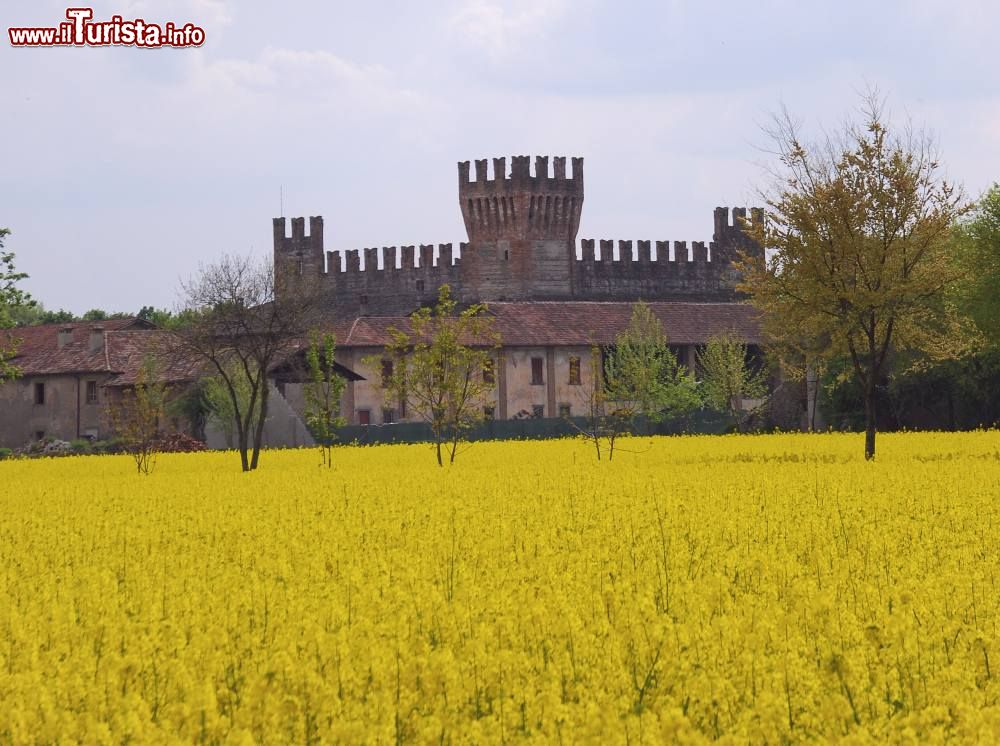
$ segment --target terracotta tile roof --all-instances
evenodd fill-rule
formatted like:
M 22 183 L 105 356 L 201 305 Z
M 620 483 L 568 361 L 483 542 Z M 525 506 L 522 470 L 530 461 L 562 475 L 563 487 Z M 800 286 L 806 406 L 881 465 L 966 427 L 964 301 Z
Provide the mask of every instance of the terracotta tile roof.
M 98 373 L 111 371 L 106 344 L 93 353 L 90 348 L 90 335 L 93 328 L 99 327 L 107 332 L 131 328 L 150 328 L 149 323 L 133 318 L 89 322 L 77 322 L 21 327 L 0 332 L 19 340 L 18 353 L 12 362 L 19 367 L 23 375 L 37 375 L 71 373 Z M 58 343 L 59 335 L 62 329 L 72 329 L 72 339 L 60 348 Z
M 145 358 L 151 355 L 161 365 L 163 381 L 171 382 L 194 380 L 200 371 L 200 363 L 178 360 L 176 355 L 168 354 L 172 347 L 170 343 L 174 337 L 171 332 L 157 329 L 150 323 L 133 318 L 91 322 L 77 322 L 24 327 L 0 332 L 21 340 L 17 355 L 12 361 L 24 376 L 70 374 L 104 374 L 113 376 L 106 384 L 114 386 L 133 384 Z M 104 341 L 99 349 L 91 352 L 90 339 L 92 331 L 99 328 L 103 331 Z M 72 338 L 60 348 L 58 343 L 60 331 L 72 329 Z
M 137 331 L 129 330 L 111 332 L 107 334 L 110 366 L 116 374 L 106 385 L 111 386 L 127 386 L 134 385 L 145 360 L 151 358 L 158 371 L 158 381 L 166 383 L 181 383 L 195 380 L 203 374 L 204 362 L 182 351 L 176 343 L 176 337 L 172 332 L 163 330 L 149 330 Z
M 526 346 L 608 344 L 628 325 L 633 305 L 627 302 L 553 302 L 491 302 L 488 307 L 505 346 Z M 673 344 L 701 344 L 714 335 L 730 330 L 748 343 L 758 344 L 762 341 L 757 312 L 749 304 L 739 303 L 667 302 L 650 302 L 649 306 L 662 323 L 669 342 Z M 384 345 L 388 340 L 390 327 L 406 330 L 410 324 L 407 316 L 360 317 L 337 328 L 338 345 L 348 347 L 372 347 Z

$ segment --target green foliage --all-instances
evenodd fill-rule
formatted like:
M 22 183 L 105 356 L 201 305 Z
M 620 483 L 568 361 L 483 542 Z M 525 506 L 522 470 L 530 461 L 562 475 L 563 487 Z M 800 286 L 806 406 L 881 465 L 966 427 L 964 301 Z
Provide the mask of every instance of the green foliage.
M 15 315 L 19 310 L 30 308 L 35 304 L 30 295 L 19 287 L 19 283 L 28 277 L 25 273 L 16 271 L 14 264 L 14 253 L 3 251 L 5 237 L 11 233 L 8 228 L 0 228 L 0 383 L 16 378 L 19 374 L 18 368 L 10 362 L 16 354 L 21 340 L 8 330 L 16 324 Z
M 228 448 L 236 447 L 235 441 L 241 418 L 246 414 L 248 418 L 245 424 L 247 431 L 254 431 L 259 417 L 259 404 L 254 406 L 252 411 L 253 386 L 243 369 L 234 360 L 224 366 L 226 376 L 220 375 L 211 376 L 204 379 L 202 392 L 208 415 L 208 421 L 215 423 L 222 431 Z
M 614 348 L 607 351 L 604 363 L 605 397 L 614 403 L 620 416 L 632 422 L 638 417 L 654 423 L 668 416 L 684 414 L 698 408 L 701 404 L 696 388 L 694 378 L 671 352 L 661 323 L 646 303 L 640 302 L 633 305 L 629 326 L 616 337 Z
M 73 313 L 64 309 L 60 309 L 56 311 L 45 310 L 39 303 L 39 313 L 36 321 L 32 322 L 37 324 L 68 323 L 76 320 Z
M 434 308 L 421 308 L 410 317 L 410 332 L 390 328 L 391 341 L 384 351 L 393 364 L 392 373 L 381 382 L 386 403 L 406 402 L 413 415 L 429 423 L 434 437 L 438 464 L 443 466 L 442 445 L 448 444 L 449 462 L 454 462 L 458 446 L 468 429 L 483 419 L 483 406 L 491 400 L 494 384 L 484 381 L 483 369 L 491 364 L 500 340 L 484 305 L 476 304 L 456 314 L 458 304 L 451 296 L 449 285 L 440 286 L 437 303 Z M 373 357 L 366 361 L 374 367 L 381 366 L 381 358 Z
M 961 308 L 971 317 L 992 346 L 1000 346 L 1000 293 L 996 292 L 1000 285 L 1000 184 L 995 184 L 980 200 L 968 218 L 956 227 L 955 250 L 964 272 L 964 277 L 957 285 L 957 294 Z
M 206 396 L 206 388 L 208 379 L 199 379 L 174 396 L 168 401 L 166 411 L 168 416 L 181 418 L 187 422 L 190 433 L 195 439 L 205 442 L 205 427 L 212 410 Z
M 191 309 L 183 309 L 176 313 L 166 309 L 161 309 L 150 306 L 143 306 L 136 315 L 138 319 L 150 322 L 163 329 L 178 331 L 183 329 L 195 321 L 195 315 Z
M 946 290 L 959 278 L 949 248 L 953 223 L 966 210 L 961 192 L 939 175 L 940 166 L 929 140 L 904 129 L 900 135 L 892 133 L 877 94 L 871 93 L 864 101 L 862 122 L 847 124 L 841 135 L 817 147 L 805 146 L 789 117 L 778 121 L 773 137 L 780 156 L 775 185 L 765 196 L 768 220 L 748 226 L 749 233 L 767 252 L 745 253 L 738 267 L 744 279 L 740 287 L 763 313 L 766 334 L 788 370 L 803 372 L 806 367 L 821 368 L 826 360 L 847 356 L 865 396 L 866 420 L 865 456 L 875 458 L 876 386 L 891 367 L 891 352 L 920 351 L 935 359 L 953 358 L 967 351 L 972 339 L 969 326 L 948 300 Z
M 0 460 L 11 458 L 13 454 L 13 450 L 9 448 L 3 447 L 0 450 Z
M 131 317 L 128 313 L 119 311 L 115 312 L 108 312 L 102 309 L 95 308 L 89 310 L 83 314 L 82 321 L 104 321 L 114 319 L 123 319 Z
M 134 386 L 122 391 L 120 400 L 111 405 L 109 413 L 115 430 L 125 449 L 134 459 L 139 474 L 150 475 L 155 465 L 157 443 L 160 423 L 165 413 L 167 398 L 167 387 L 162 381 L 159 366 L 153 357 L 146 357 L 138 372 Z
M 767 371 L 761 366 L 751 365 L 746 344 L 732 332 L 711 337 L 697 359 L 702 370 L 701 393 L 706 404 L 718 411 L 729 414 L 733 419 L 739 431 L 743 431 L 753 412 L 744 409 L 744 400 L 763 399 L 767 393 Z
M 306 424 L 319 445 L 323 464 L 332 468 L 332 444 L 336 438 L 336 430 L 345 424 L 345 419 L 340 416 L 340 401 L 347 382 L 336 371 L 335 359 L 336 343 L 335 336 L 329 333 L 321 335 L 314 331 L 310 336 L 310 345 L 306 353 L 307 371 L 307 382 L 304 388 Z
M 590 349 L 589 364 L 589 375 L 578 393 L 585 405 L 584 428 L 575 425 L 583 439 L 594 445 L 598 462 L 602 459 L 603 449 L 606 444 L 609 461 L 613 459 L 616 440 L 625 430 L 626 420 L 620 416 L 611 402 L 605 385 L 603 355 L 601 348 L 592 342 Z

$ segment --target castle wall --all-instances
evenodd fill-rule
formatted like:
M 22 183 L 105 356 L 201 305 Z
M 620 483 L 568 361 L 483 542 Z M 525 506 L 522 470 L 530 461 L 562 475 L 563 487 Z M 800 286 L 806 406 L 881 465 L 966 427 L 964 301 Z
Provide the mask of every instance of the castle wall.
M 584 239 L 577 259 L 576 237 L 584 198 L 582 158 L 573 158 L 571 177 L 564 158 L 536 158 L 533 174 L 528 156 L 513 157 L 508 175 L 506 158 L 493 159 L 492 179 L 487 159 L 475 161 L 475 178 L 470 180 L 470 162 L 459 163 L 459 201 L 470 242 L 461 244 L 461 257 L 456 256 L 451 244 L 439 244 L 436 260 L 433 245 L 372 248 L 336 252 L 323 249 L 323 220 L 317 216 L 310 218 L 307 235 L 304 218 L 293 218 L 291 235 L 286 235 L 285 218 L 274 218 L 275 269 L 287 279 L 281 285 L 282 292 L 302 292 L 318 286 L 331 313 L 341 317 L 404 314 L 435 301 L 440 284 L 450 284 L 454 295 L 466 303 L 505 300 L 651 300 L 728 301 L 736 299 L 737 273 L 732 263 L 739 251 L 758 250 L 745 231 L 746 210 L 734 207 L 730 221 L 728 208 L 715 208 L 712 243 L 675 241 L 672 257 L 669 241 L 618 241 L 618 257 L 614 256 L 615 241 Z M 753 210 L 752 223 L 762 220 L 762 212 Z
M 618 241 L 618 257 L 613 256 L 614 241 L 601 241 L 597 246 L 600 256 L 595 256 L 595 240 L 586 239 L 581 242 L 582 256 L 573 263 L 573 298 L 581 300 L 670 300 L 674 299 L 716 301 L 734 299 L 736 275 L 730 262 L 719 260 L 716 244 L 710 244 L 714 261 L 710 261 L 708 248 L 704 242 L 693 242 L 689 253 L 686 241 L 675 241 L 673 259 L 670 254 L 668 241 L 655 241 L 656 259 L 652 257 L 653 241 L 637 241 L 635 256 L 632 241 Z
M 364 249 L 365 268 L 361 269 L 361 250 L 345 250 L 345 268 L 342 272 L 338 252 L 328 252 L 326 271 L 321 277 L 320 285 L 330 308 L 347 315 L 388 315 L 407 312 L 423 304 L 432 303 L 436 300 L 438 288 L 443 284 L 459 285 L 459 269 L 453 262 L 453 248 L 451 243 L 438 245 L 438 258 L 434 260 L 434 245 L 400 246 L 401 267 L 396 267 L 396 247 L 383 247 L 381 251 L 384 261 L 380 270 L 378 261 L 379 249 Z

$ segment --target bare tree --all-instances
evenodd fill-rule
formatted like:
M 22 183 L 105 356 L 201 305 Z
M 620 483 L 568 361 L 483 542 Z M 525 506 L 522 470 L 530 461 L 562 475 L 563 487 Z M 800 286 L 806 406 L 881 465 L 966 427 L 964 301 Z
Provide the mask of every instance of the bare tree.
M 267 417 L 269 390 L 268 373 L 291 349 L 294 340 L 303 336 L 316 309 L 316 289 L 311 284 L 275 273 L 272 262 L 243 256 L 226 255 L 216 263 L 202 267 L 199 275 L 182 285 L 184 310 L 192 320 L 177 332 L 178 353 L 200 357 L 219 380 L 232 405 L 233 424 L 243 471 L 257 469 Z

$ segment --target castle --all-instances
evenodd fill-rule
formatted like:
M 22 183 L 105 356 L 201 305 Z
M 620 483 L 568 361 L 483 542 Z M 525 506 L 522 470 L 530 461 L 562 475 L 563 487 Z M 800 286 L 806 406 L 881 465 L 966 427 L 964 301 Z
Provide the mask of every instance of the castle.
M 669 301 L 724 302 L 736 300 L 736 274 L 731 263 L 738 251 L 757 248 L 742 229 L 747 211 L 738 209 L 715 208 L 713 241 L 674 241 L 672 249 L 669 241 L 630 240 L 610 241 L 576 240 L 584 201 L 583 158 L 571 158 L 572 173 L 568 175 L 566 158 L 536 157 L 533 174 L 528 156 L 515 156 L 508 175 L 505 158 L 494 158 L 490 175 L 486 159 L 475 161 L 475 179 L 470 178 L 470 162 L 458 163 L 458 198 L 468 237 L 456 253 L 452 243 L 394 246 L 333 252 L 324 250 L 323 217 L 309 217 L 309 233 L 305 232 L 305 218 L 292 218 L 290 237 L 283 217 L 273 219 L 275 269 L 290 278 L 318 279 L 328 308 L 339 318 L 404 314 L 435 299 L 438 287 L 446 282 L 463 302 L 530 301 Z M 761 220 L 760 210 L 752 210 L 751 221 Z
M 715 208 L 713 241 L 641 241 L 576 240 L 584 201 L 583 158 L 572 158 L 570 175 L 564 158 L 536 158 L 533 174 L 527 156 L 513 157 L 509 175 L 505 158 L 494 159 L 490 176 L 488 160 L 476 160 L 473 180 L 469 162 L 458 163 L 459 201 L 468 237 L 456 253 L 451 244 L 372 248 L 339 252 L 324 250 L 323 218 L 317 217 L 292 219 L 289 237 L 285 218 L 273 219 L 274 269 L 283 276 L 276 286 L 282 292 L 319 288 L 324 309 L 337 337 L 337 361 L 347 382 L 340 411 L 352 425 L 378 425 L 413 419 L 404 402 L 385 402 L 379 384 L 389 360 L 373 365 L 397 328 L 404 328 L 413 309 L 436 302 L 439 285 L 447 283 L 462 302 L 485 302 L 503 342 L 490 373 L 495 383 L 491 399 L 483 403 L 484 418 L 499 419 L 572 417 L 587 412 L 586 391 L 595 384 L 589 362 L 594 346 L 610 345 L 629 322 L 633 302 L 643 299 L 662 323 L 675 356 L 695 371 L 698 348 L 716 333 L 735 332 L 758 354 L 761 339 L 755 311 L 739 297 L 734 259 L 738 251 L 760 252 L 744 231 L 746 210 Z M 41 437 L 104 438 L 111 430 L 104 411 L 135 379 L 137 363 L 171 334 L 131 318 L 89 328 L 81 324 L 27 327 L 17 332 L 24 342 L 13 362 L 23 370 L 22 378 L 0 385 L 0 446 L 16 447 Z M 265 434 L 269 445 L 298 445 L 312 441 L 303 423 L 304 401 L 301 379 L 272 370 L 273 393 Z M 183 385 L 197 379 L 199 372 L 182 366 L 171 372 L 170 384 Z M 761 211 L 752 210 L 751 224 L 762 219 Z M 794 413 L 784 426 L 797 425 Z
M 434 304 L 440 285 L 447 283 L 461 303 L 485 302 L 504 343 L 495 362 L 495 393 L 483 409 L 486 418 L 565 417 L 583 413 L 582 392 L 590 385 L 592 345 L 609 345 L 628 324 L 633 302 L 643 299 L 661 321 L 677 359 L 696 369 L 697 349 L 716 333 L 735 332 L 759 354 L 760 332 L 753 309 L 739 298 L 734 260 L 739 251 L 760 251 L 745 231 L 746 209 L 715 208 L 713 241 L 618 241 L 577 239 L 584 198 L 583 158 L 572 158 L 568 174 L 566 157 L 536 157 L 533 172 L 528 156 L 512 157 L 508 174 L 506 158 L 478 161 L 458 163 L 458 198 L 468 237 L 455 252 L 453 244 L 368 248 L 338 252 L 325 250 L 322 217 L 310 217 L 308 234 L 304 217 L 293 218 L 288 236 L 285 217 L 273 219 L 274 270 L 283 277 L 276 287 L 292 294 L 299 287 L 319 288 L 322 305 L 336 329 L 339 364 L 357 376 L 347 383 L 341 410 L 350 424 L 383 424 L 409 419 L 403 403 L 386 404 L 378 384 L 382 372 L 370 365 L 390 339 L 390 329 L 406 327 L 408 313 L 421 306 Z M 291 380 L 279 384 L 280 393 L 294 411 L 303 410 L 301 387 Z M 762 220 L 762 211 L 751 210 L 751 222 Z

